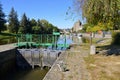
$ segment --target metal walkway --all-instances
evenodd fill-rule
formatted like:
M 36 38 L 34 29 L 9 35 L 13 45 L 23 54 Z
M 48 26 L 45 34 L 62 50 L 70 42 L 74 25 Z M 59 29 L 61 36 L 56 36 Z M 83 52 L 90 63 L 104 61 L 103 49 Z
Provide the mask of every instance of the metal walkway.
M 53 34 L 37 34 L 39 35 L 33 34 L 18 34 L 17 37 L 18 42 L 14 45 L 17 46 L 19 48 L 31 48 L 46 47 L 50 47 L 50 46 L 55 49 L 57 49 L 59 47 L 64 48 L 68 48 L 69 46 L 70 45 L 66 43 L 66 35 L 64 35 L 63 40 L 65 42 L 61 43 L 57 43 L 58 39 L 59 39 L 60 33 L 56 32 L 53 32 Z

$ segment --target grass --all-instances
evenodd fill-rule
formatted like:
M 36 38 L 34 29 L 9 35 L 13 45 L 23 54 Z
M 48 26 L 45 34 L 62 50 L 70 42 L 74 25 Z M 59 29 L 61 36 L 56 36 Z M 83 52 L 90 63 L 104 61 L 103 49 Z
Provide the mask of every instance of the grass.
M 97 55 L 91 55 L 93 56 L 89 55 L 88 57 L 84 58 L 85 62 L 86 62 L 87 68 L 90 73 L 92 77 L 92 80 L 120 80 L 120 60 L 119 62 L 120 56 L 111 56 Z
M 92 80 L 120 80 L 120 55 L 116 56 L 115 55 L 107 56 L 100 54 L 96 54 L 98 55 L 90 55 L 84 58 L 84 60 L 86 64 L 87 69 L 89 72 L 92 78 Z M 106 50 L 112 48 L 113 48 L 113 46 L 112 44 L 111 46 L 111 39 L 107 40 L 107 39 L 104 40 L 107 41 L 102 43 L 102 45 L 100 41 L 98 44 L 94 44 L 96 45 L 96 49 L 99 51 L 100 50 Z M 99 40 L 95 39 L 92 41 L 95 42 Z M 119 50 L 120 47 L 116 46 L 114 46 L 116 48 L 118 48 Z
M 72 79 L 73 77 L 74 76 L 70 75 L 69 78 Z
M 1 41 L 0 45 L 5 44 L 16 42 L 15 39 L 14 34 L 8 33 L 0 33 L 0 43 Z
M 88 55 L 90 56 L 84 58 L 85 61 L 87 65 L 87 69 L 92 70 L 94 69 L 95 65 L 94 66 L 95 59 L 92 55 Z

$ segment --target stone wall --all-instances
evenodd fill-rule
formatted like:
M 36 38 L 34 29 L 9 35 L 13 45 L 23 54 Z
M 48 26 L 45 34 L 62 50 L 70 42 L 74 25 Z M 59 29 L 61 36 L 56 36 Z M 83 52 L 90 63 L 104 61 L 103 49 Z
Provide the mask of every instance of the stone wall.
M 15 63 L 16 58 L 15 57 L 16 50 L 17 49 L 13 48 L 12 49 L 4 51 L 1 51 L 0 54 L 0 78 L 4 77 L 6 75 L 10 72 L 15 70 L 16 62 Z
M 61 73 L 62 71 L 60 70 L 63 70 L 62 67 L 59 67 L 60 63 L 64 63 L 65 61 L 65 60 L 67 53 L 63 52 L 62 52 L 55 62 L 52 66 L 51 68 L 46 75 L 43 80 L 62 80 L 62 76 Z

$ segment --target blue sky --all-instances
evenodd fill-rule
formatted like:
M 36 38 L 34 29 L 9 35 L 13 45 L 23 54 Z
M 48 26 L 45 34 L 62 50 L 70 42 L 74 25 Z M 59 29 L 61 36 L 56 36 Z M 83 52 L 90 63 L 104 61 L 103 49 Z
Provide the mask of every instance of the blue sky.
M 38 19 L 45 19 L 54 25 L 62 29 L 67 28 L 72 28 L 72 27 L 75 21 L 76 22 L 79 18 L 82 22 L 82 19 L 80 15 L 78 18 L 78 16 L 74 18 L 72 16 L 68 15 L 66 15 L 67 10 L 68 12 L 68 7 L 73 5 L 73 4 L 72 0 L 0 0 L 0 2 L 1 2 L 4 13 L 7 15 L 10 13 L 12 7 L 14 7 L 15 11 L 17 11 L 17 13 L 19 17 L 20 20 L 22 18 L 20 17 L 24 14 L 22 13 L 26 13 L 27 17 L 31 19 L 33 18 L 37 20 Z

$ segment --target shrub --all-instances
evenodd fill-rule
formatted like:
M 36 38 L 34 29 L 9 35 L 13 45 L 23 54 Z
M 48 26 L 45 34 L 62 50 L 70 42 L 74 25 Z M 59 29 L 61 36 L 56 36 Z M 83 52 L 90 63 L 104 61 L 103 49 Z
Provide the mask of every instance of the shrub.
M 82 42 L 85 43 L 90 43 L 90 39 L 86 37 L 82 37 Z
M 120 45 L 120 32 L 113 32 L 112 35 L 112 45 Z

